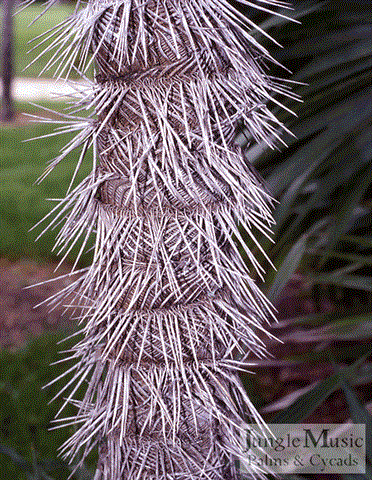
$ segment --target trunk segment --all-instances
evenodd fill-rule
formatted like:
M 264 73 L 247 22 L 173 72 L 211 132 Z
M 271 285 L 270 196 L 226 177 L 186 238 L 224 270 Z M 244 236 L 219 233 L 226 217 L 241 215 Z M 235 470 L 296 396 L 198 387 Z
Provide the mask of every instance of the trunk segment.
M 240 233 L 253 237 L 254 229 L 269 232 L 271 201 L 256 173 L 233 140 L 238 130 L 244 130 L 249 142 L 275 143 L 280 124 L 266 107 L 274 91 L 286 91 L 264 72 L 263 64 L 271 58 L 242 25 L 243 17 L 225 1 L 197 0 L 123 0 L 114 2 L 93 1 L 66 22 L 73 43 L 67 44 L 63 35 L 59 40 L 61 57 L 73 62 L 78 51 L 86 64 L 92 52 L 96 68 L 93 90 L 76 103 L 94 108 L 95 118 L 79 120 L 81 129 L 73 146 L 83 145 L 83 152 L 93 144 L 95 163 L 92 173 L 65 198 L 56 219 L 67 216 L 57 241 L 68 251 L 77 237 L 97 233 L 93 265 L 55 300 L 73 294 L 81 313 L 85 339 L 76 345 L 71 357 L 79 358 L 72 383 L 77 384 L 67 399 L 78 407 L 76 418 L 63 420 L 65 425 L 79 423 L 79 428 L 63 447 L 64 454 L 74 459 L 82 449 L 84 458 L 98 443 L 99 463 L 94 480 L 143 479 L 147 480 L 238 479 L 235 460 L 245 455 L 240 436 L 249 421 L 262 422 L 240 383 L 238 371 L 247 368 L 247 357 L 266 354 L 259 332 L 272 310 L 251 276 L 262 271 Z M 83 402 L 72 399 L 77 386 L 89 381 Z M 251 8 L 283 2 L 246 2 Z M 69 147 L 52 165 L 51 169 L 69 152 Z M 240 250 L 244 250 L 249 263 L 243 261 Z

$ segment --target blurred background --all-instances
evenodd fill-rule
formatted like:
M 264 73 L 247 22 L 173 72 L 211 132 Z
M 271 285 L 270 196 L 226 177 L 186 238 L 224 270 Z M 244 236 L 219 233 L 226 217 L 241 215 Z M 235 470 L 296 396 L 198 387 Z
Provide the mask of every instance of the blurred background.
M 345 480 L 371 478 L 372 442 L 372 345 L 372 268 L 372 121 L 372 12 L 370 2 L 329 0 L 325 2 L 293 0 L 293 10 L 284 12 L 301 24 L 255 12 L 249 7 L 238 7 L 280 43 L 280 47 L 256 31 L 255 36 L 286 69 L 271 65 L 270 73 L 283 79 L 303 101 L 279 98 L 296 116 L 273 104 L 271 109 L 295 135 L 282 134 L 288 147 L 271 150 L 262 145 L 246 146 L 246 157 L 263 176 L 272 195 L 280 201 L 275 210 L 274 242 L 259 238 L 276 267 L 276 271 L 267 264 L 267 281 L 262 287 L 278 310 L 278 321 L 270 327 L 270 332 L 283 342 L 265 339 L 272 357 L 255 362 L 254 375 L 244 375 L 242 379 L 254 403 L 269 423 L 343 423 L 349 421 L 367 424 L 367 475 L 341 477 Z M 48 403 L 64 382 L 58 382 L 45 389 L 41 388 L 68 368 L 66 364 L 49 365 L 62 357 L 59 353 L 77 340 L 73 339 L 58 345 L 59 341 L 77 330 L 74 319 L 60 309 L 50 310 L 44 300 L 69 282 L 69 277 L 58 277 L 68 272 L 78 250 L 71 251 L 65 263 L 56 271 L 59 252 L 53 249 L 56 229 L 34 240 L 45 228 L 46 222 L 29 231 L 54 207 L 51 199 L 62 198 L 66 193 L 79 153 L 74 152 L 40 184 L 35 184 L 48 161 L 56 157 L 71 137 L 67 134 L 25 141 L 50 134 L 54 127 L 51 123 L 37 121 L 32 115 L 54 119 L 69 106 L 68 99 L 52 99 L 47 91 L 61 91 L 61 85 L 49 85 L 54 72 L 53 67 L 40 73 L 53 52 L 40 56 L 44 45 L 27 54 L 34 44 L 28 42 L 71 15 L 75 4 L 63 2 L 54 5 L 38 21 L 28 26 L 45 8 L 44 3 L 35 3 L 14 17 L 11 30 L 6 12 L 18 7 L 10 0 L 2 0 L 2 73 L 3 89 L 0 131 L 0 297 L 0 470 L 2 479 L 33 479 L 66 480 L 74 467 L 57 458 L 57 449 L 72 432 L 71 428 L 47 431 L 59 406 L 59 401 Z M 74 479 L 91 479 L 93 458 L 73 475 Z M 76 179 L 82 178 L 92 169 L 88 155 Z M 89 265 L 89 252 L 80 262 L 80 268 Z M 30 98 L 42 106 L 44 110 L 24 101 Z M 293 474 L 288 479 L 307 478 Z M 7 84 L 14 85 L 9 96 Z

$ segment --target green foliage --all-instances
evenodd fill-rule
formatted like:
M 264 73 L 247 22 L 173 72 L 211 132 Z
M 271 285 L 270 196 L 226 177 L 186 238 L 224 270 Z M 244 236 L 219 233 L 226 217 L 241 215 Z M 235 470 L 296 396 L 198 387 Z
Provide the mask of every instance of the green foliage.
M 287 105 L 297 113 L 296 119 L 287 114 L 282 115 L 282 120 L 295 135 L 286 139 L 290 149 L 279 151 L 255 152 L 254 148 L 247 151 L 247 156 L 263 174 L 274 197 L 281 201 L 275 212 L 276 226 L 273 246 L 267 243 L 270 257 L 278 267 L 288 261 L 287 255 L 300 238 L 306 240 L 298 270 L 306 275 L 306 279 L 311 285 L 324 284 L 371 292 L 372 279 L 369 269 L 372 257 L 372 244 L 370 236 L 372 199 L 371 192 L 372 157 L 371 95 L 372 91 L 370 72 L 371 60 L 370 40 L 372 21 L 369 6 L 362 2 L 355 2 L 347 9 L 339 2 L 331 0 L 304 14 L 308 2 L 296 2 L 295 7 L 302 22 L 301 26 L 284 23 L 272 27 L 270 31 L 285 47 L 272 55 L 297 73 L 291 79 L 307 83 L 293 88 L 302 96 L 303 104 L 294 103 Z
M 317 407 L 321 405 L 337 388 L 342 388 L 343 382 L 352 380 L 356 384 L 362 381 L 366 381 L 366 373 L 364 368 L 360 368 L 365 359 L 370 355 L 370 350 L 368 353 L 356 361 L 350 366 L 346 367 L 314 385 L 305 393 L 298 398 L 286 409 L 275 416 L 271 421 L 273 423 L 300 423 L 313 413 Z M 370 364 L 367 374 L 367 381 L 371 381 L 372 377 L 372 370 Z
M 337 372 L 339 376 L 341 385 L 343 389 L 350 410 L 352 421 L 356 423 L 364 424 L 366 428 L 366 455 L 368 464 L 367 467 L 369 475 L 371 476 L 372 472 L 372 416 L 367 410 L 360 402 L 353 388 L 351 387 L 350 382 L 345 376 L 343 372 Z
M 341 371 L 307 388 L 306 392 L 297 391 L 276 403 L 277 409 L 287 407 L 276 417 L 282 421 L 295 422 L 305 420 L 334 391 L 343 387 L 353 417 L 357 407 L 347 382 L 372 384 L 369 340 L 371 336 L 372 277 L 371 273 L 372 253 L 371 221 L 372 217 L 372 143 L 371 104 L 372 88 L 370 71 L 372 60 L 370 42 L 372 31 L 372 16 L 368 2 L 354 1 L 347 6 L 336 0 L 315 3 L 301 0 L 294 2 L 295 16 L 301 20 L 301 24 L 291 24 L 280 19 L 267 19 L 263 23 L 284 48 L 273 51 L 273 56 L 296 74 L 289 79 L 303 83 L 294 87 L 295 92 L 302 96 L 303 103 L 287 102 L 287 106 L 295 111 L 298 116 L 277 112 L 282 121 L 295 135 L 285 138 L 289 148 L 282 151 L 272 151 L 261 146 L 247 147 L 246 156 L 264 176 L 273 195 L 280 203 L 275 212 L 274 244 L 261 239 L 278 270 L 269 274 L 267 286 L 269 296 L 275 303 L 295 274 L 302 287 L 296 296 L 311 299 L 316 306 L 319 300 L 328 299 L 334 310 L 332 314 L 321 312 L 287 319 L 279 324 L 274 333 L 286 344 L 302 345 L 303 353 L 290 355 L 280 359 L 288 364 L 330 363 L 330 357 L 345 367 Z M 266 405 L 266 411 L 275 411 L 274 405 Z M 360 365 L 357 371 L 351 365 Z M 346 380 L 340 380 L 341 373 Z
M 41 226 L 30 232 L 31 228 L 49 212 L 53 206 L 53 202 L 47 201 L 46 198 L 63 198 L 66 193 L 70 179 L 75 168 L 79 151 L 75 151 L 66 158 L 61 166 L 56 168 L 39 186 L 34 184 L 43 171 L 48 161 L 59 155 L 61 150 L 72 136 L 66 135 L 61 135 L 29 141 L 27 140 L 49 134 L 53 131 L 53 124 L 30 123 L 21 128 L 17 125 L 3 127 L 0 131 L 0 182 L 2 186 L 0 194 L 0 215 L 2 219 L 0 229 L 0 254 L 11 259 L 30 257 L 47 259 L 56 258 L 56 252 L 52 252 L 56 231 L 48 231 L 35 243 L 35 239 L 45 226 Z M 89 159 L 83 165 L 78 178 L 84 178 L 90 170 Z M 21 111 L 31 111 L 35 114 L 37 109 L 21 105 L 17 108 Z M 62 104 L 54 104 L 53 108 L 62 109 L 66 106 Z M 73 251 L 70 257 L 72 259 L 77 250 Z M 38 115 L 43 115 L 43 111 L 38 111 Z

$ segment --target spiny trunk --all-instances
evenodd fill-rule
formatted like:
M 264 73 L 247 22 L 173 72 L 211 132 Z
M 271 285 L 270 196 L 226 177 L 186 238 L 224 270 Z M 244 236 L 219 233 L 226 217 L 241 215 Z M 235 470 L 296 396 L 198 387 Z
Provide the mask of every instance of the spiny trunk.
M 97 443 L 100 457 L 94 480 L 145 479 L 236 479 L 235 459 L 244 456 L 240 438 L 247 421 L 261 421 L 240 383 L 238 371 L 246 368 L 248 356 L 266 354 L 258 332 L 271 310 L 251 276 L 253 270 L 262 271 L 241 236 L 241 228 L 252 237 L 254 228 L 266 232 L 271 221 L 270 200 L 254 171 L 233 141 L 238 129 L 244 130 L 250 141 L 275 143 L 279 124 L 266 106 L 273 91 L 286 91 L 265 74 L 262 63 L 270 57 L 241 26 L 244 18 L 223 0 L 119 0 L 111 2 L 93 0 L 64 25 L 71 29 L 72 44 L 68 46 L 66 32 L 62 28 L 60 55 L 72 63 L 79 51 L 85 63 L 92 52 L 96 68 L 93 92 L 76 103 L 95 107 L 95 119 L 80 120 L 82 131 L 74 142 L 85 150 L 92 143 L 96 161 L 91 175 L 68 195 L 54 221 L 67 215 L 57 242 L 68 248 L 81 234 L 85 240 L 96 229 L 96 243 L 93 264 L 65 293 L 75 292 L 76 303 L 83 311 L 85 339 L 77 345 L 71 357 L 78 358 L 73 383 L 77 384 L 65 402 L 76 403 L 79 413 L 65 424 L 81 423 L 77 431 L 62 448 L 64 453 L 74 459 L 81 449 L 84 458 Z M 88 379 L 88 386 L 83 402 L 73 400 L 74 390 Z M 284 6 L 281 1 L 245 2 L 252 8 L 265 4 Z M 238 249 L 244 249 L 250 263 L 247 269 Z

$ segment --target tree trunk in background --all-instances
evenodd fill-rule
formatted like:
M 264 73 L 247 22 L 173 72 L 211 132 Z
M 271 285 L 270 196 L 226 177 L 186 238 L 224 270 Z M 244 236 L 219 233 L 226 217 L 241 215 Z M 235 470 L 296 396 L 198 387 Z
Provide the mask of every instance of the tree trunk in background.
M 13 120 L 15 114 L 11 91 L 13 76 L 13 8 L 16 0 L 3 0 L 3 14 L 2 59 L 2 101 L 1 120 L 8 122 Z
M 233 140 L 238 130 L 243 131 L 250 142 L 275 143 L 280 125 L 266 106 L 274 92 L 286 89 L 265 73 L 263 66 L 270 56 L 241 25 L 244 18 L 224 0 L 138 0 L 92 1 L 65 25 L 70 28 L 71 46 L 67 30 L 61 34 L 59 55 L 72 65 L 80 52 L 83 64 L 93 51 L 96 69 L 93 92 L 77 100 L 77 105 L 93 107 L 96 118 L 75 120 L 82 130 L 65 151 L 82 144 L 82 156 L 91 144 L 95 153 L 92 173 L 67 196 L 52 224 L 66 218 L 57 242 L 68 250 L 80 235 L 84 241 L 96 230 L 94 263 L 76 283 L 66 289 L 65 295 L 75 294 L 77 306 L 83 309 L 84 339 L 76 346 L 71 358 L 79 358 L 74 377 L 77 387 L 89 379 L 84 401 L 73 400 L 74 391 L 66 398 L 80 409 L 76 417 L 64 423 L 80 426 L 62 449 L 73 460 L 82 451 L 82 459 L 98 444 L 99 463 L 94 480 L 223 480 L 239 478 L 234 461 L 245 456 L 241 436 L 249 421 L 262 422 L 240 383 L 238 371 L 246 368 L 249 355 L 263 356 L 266 352 L 259 333 L 270 314 L 270 306 L 253 279 L 254 272 L 263 273 L 241 233 L 253 239 L 255 229 L 266 232 L 271 221 L 270 199 L 254 170 Z M 279 5 L 283 2 L 249 1 L 249 6 Z M 49 168 L 61 162 L 63 154 Z M 245 252 L 245 263 L 238 249 Z

